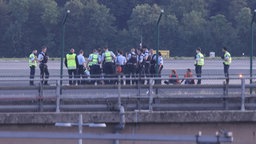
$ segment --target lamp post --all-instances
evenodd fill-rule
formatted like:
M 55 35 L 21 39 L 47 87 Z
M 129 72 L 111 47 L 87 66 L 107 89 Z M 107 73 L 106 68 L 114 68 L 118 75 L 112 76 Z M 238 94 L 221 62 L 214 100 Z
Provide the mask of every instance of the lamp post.
M 253 26 L 255 16 L 256 10 L 256 8 L 253 12 L 253 16 L 251 22 L 251 46 L 250 61 L 250 84 L 252 84 L 252 74 L 253 60 L 253 55 L 254 41 Z M 250 89 L 250 93 L 252 93 L 252 89 Z
M 79 119 L 78 123 L 67 123 L 59 122 L 55 123 L 55 126 L 63 127 L 67 127 L 78 126 L 78 130 L 79 134 L 82 134 L 83 132 L 83 126 L 94 127 L 106 127 L 106 124 L 104 123 L 83 123 L 83 119 L 82 114 L 79 114 Z M 78 142 L 78 144 L 83 144 L 82 139 L 79 139 Z
M 60 72 L 60 76 L 61 82 L 60 80 L 60 85 L 62 85 L 63 71 L 63 60 L 64 54 L 65 40 L 65 24 L 68 16 L 70 12 L 70 10 L 67 10 L 63 19 L 62 24 L 62 38 L 61 42 L 62 40 L 61 53 L 61 63 Z
M 161 12 L 158 19 L 157 24 L 157 42 L 156 57 L 156 71 L 155 69 L 157 78 L 159 76 L 158 71 L 159 67 L 158 66 L 158 59 L 159 55 L 158 57 L 159 47 L 159 41 L 160 37 L 159 30 L 159 24 L 162 16 L 164 12 L 164 10 L 161 10 Z

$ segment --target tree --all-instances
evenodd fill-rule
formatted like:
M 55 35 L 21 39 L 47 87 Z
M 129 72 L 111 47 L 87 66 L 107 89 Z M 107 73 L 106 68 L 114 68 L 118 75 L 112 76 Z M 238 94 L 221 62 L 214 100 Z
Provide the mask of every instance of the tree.
M 224 15 L 219 14 L 219 15 L 214 16 L 210 17 L 210 20 L 208 26 L 208 32 L 211 38 L 208 42 L 208 46 L 210 51 L 216 51 L 217 56 L 218 55 L 221 55 L 221 48 L 224 46 L 228 47 L 233 55 L 237 55 L 240 53 L 239 46 L 239 41 L 237 35 L 237 31 L 233 28 L 231 23 L 229 22 L 228 21 Z
M 69 47 L 72 47 L 80 49 L 85 49 L 86 52 L 89 53 L 93 50 L 91 49 L 98 48 L 104 46 L 112 46 L 111 42 L 114 35 L 116 31 L 114 27 L 112 26 L 115 20 L 115 18 L 109 13 L 109 9 L 103 5 L 99 4 L 96 0 L 90 0 L 82 2 L 83 1 L 78 0 L 74 0 L 69 2 L 65 5 L 65 9 L 70 9 L 71 11 L 70 16 L 67 22 L 67 41 L 70 42 L 66 45 Z
M 133 45 L 137 47 L 138 47 L 142 37 L 143 43 L 143 44 L 147 45 L 150 48 L 154 48 L 155 46 L 155 40 L 154 40 L 156 32 L 156 23 L 160 14 L 161 10 L 161 9 L 159 6 L 155 5 L 151 6 L 147 4 L 141 4 L 143 5 L 139 5 L 134 8 L 132 13 L 131 18 L 128 22 L 129 26 L 129 31 L 130 31 L 133 38 Z

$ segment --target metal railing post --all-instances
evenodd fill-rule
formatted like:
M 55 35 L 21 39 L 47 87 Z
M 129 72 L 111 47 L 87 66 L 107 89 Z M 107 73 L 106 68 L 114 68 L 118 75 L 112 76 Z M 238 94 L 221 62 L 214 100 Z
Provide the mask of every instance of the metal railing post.
M 41 112 L 43 112 L 43 84 L 41 81 L 39 84 L 39 91 L 38 104 L 38 110 Z
M 225 81 L 223 81 L 223 99 L 224 109 L 227 110 L 228 110 L 227 99 L 226 99 L 228 92 L 227 94 L 228 88 L 228 87 Z
M 79 135 L 82 135 L 83 131 L 83 119 L 82 114 L 79 114 L 79 118 L 78 129 Z M 78 144 L 83 144 L 83 142 L 81 138 L 78 140 Z
M 152 111 L 153 109 L 152 105 L 153 101 L 153 95 L 152 94 L 153 90 L 152 92 L 153 86 L 153 81 L 151 77 L 149 80 L 149 94 L 148 92 L 149 98 L 149 110 Z
M 245 80 L 243 77 L 241 80 L 241 111 L 245 111 Z
M 60 112 L 60 94 L 61 96 L 60 92 L 61 90 L 60 86 L 61 88 L 60 80 L 57 80 L 56 83 L 56 112 Z
M 119 74 L 118 76 L 118 108 L 122 107 L 121 106 L 121 79 Z

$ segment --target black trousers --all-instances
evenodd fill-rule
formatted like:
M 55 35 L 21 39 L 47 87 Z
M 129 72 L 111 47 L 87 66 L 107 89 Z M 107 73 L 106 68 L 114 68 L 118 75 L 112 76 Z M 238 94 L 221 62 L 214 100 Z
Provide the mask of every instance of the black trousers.
M 126 78 L 132 77 L 133 78 L 137 77 L 136 76 L 137 69 L 137 65 L 135 64 L 134 64 L 130 63 L 132 64 L 127 64 L 126 66 L 125 75 L 126 73 Z M 130 81 L 132 80 L 128 80 L 127 79 L 126 84 L 131 84 L 132 81 L 132 83 L 136 83 L 138 82 L 134 80 Z
M 69 81 L 69 85 L 75 85 L 76 84 L 76 80 L 72 80 L 72 78 L 77 78 L 77 69 L 68 69 Z
M 90 74 L 91 78 L 100 78 L 101 71 L 100 66 L 101 65 L 92 65 L 90 68 Z M 95 80 L 92 80 L 91 83 L 94 84 L 95 82 Z
M 230 65 L 228 65 L 224 64 L 224 74 L 226 78 L 226 84 L 229 84 L 229 69 Z
M 114 68 L 115 68 L 114 64 L 111 62 L 107 62 L 103 64 L 103 73 L 105 73 L 105 78 L 114 78 L 115 77 L 114 73 L 115 74 Z M 105 84 L 114 84 L 114 81 L 112 80 L 105 80 Z
M 35 66 L 30 66 L 30 85 L 34 85 L 34 81 L 33 80 L 35 76 Z
M 79 65 L 78 68 L 77 74 L 77 78 L 82 78 L 82 80 L 79 80 L 77 81 L 78 85 L 83 84 L 85 84 L 85 80 L 84 80 L 86 77 L 84 71 L 84 66 L 83 65 Z
M 195 68 L 196 74 L 198 79 L 197 84 L 201 84 L 201 78 L 202 70 L 202 66 L 198 65 L 196 65 Z
M 47 79 L 49 78 L 49 74 L 48 67 L 46 64 L 41 63 L 39 66 L 40 70 L 40 76 L 42 80 L 41 83 L 46 84 L 44 85 L 48 84 L 48 80 Z

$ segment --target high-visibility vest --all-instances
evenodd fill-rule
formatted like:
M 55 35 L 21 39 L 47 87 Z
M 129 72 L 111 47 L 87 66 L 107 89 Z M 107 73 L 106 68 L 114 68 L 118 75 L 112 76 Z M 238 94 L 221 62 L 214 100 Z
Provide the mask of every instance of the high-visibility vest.
M 197 55 L 198 58 L 199 56 L 199 59 L 197 63 L 197 65 L 202 66 L 204 65 L 204 57 L 202 53 L 200 51 Z
M 68 54 L 66 55 L 67 63 L 67 68 L 70 69 L 76 69 L 77 68 L 76 63 L 76 54 L 72 53 L 74 54 Z
M 112 59 L 111 52 L 107 51 L 106 53 L 105 51 L 105 62 L 112 62 Z
M 34 53 L 33 53 L 29 55 L 29 66 L 37 66 L 37 61 L 36 60 L 37 58 Z
M 98 54 L 92 54 L 92 59 L 91 64 L 94 65 L 98 64 L 98 60 L 99 56 Z
M 224 64 L 226 65 L 230 65 L 232 61 L 232 59 L 230 53 L 226 51 L 224 55 Z M 228 58 L 228 60 L 225 59 Z

